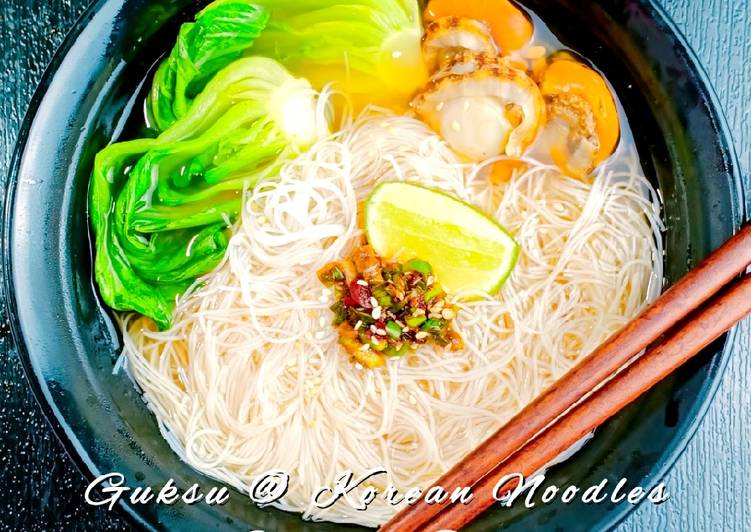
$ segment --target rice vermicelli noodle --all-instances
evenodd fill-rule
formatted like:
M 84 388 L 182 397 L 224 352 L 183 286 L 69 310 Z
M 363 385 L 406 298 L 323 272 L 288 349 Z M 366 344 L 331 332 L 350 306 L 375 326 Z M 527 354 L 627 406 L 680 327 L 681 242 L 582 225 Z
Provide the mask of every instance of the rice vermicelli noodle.
M 194 468 L 246 492 L 257 474 L 280 469 L 292 474 L 291 488 L 278 507 L 304 513 L 307 518 L 375 525 L 384 523 L 399 510 L 378 497 L 364 513 L 341 501 L 324 511 L 311 504 L 311 495 L 348 469 L 358 475 L 373 467 L 384 467 L 389 473 L 369 481 L 380 490 L 392 484 L 403 491 L 415 486 L 426 487 L 624 324 L 660 292 L 662 256 L 658 198 L 639 168 L 635 154 L 623 149 L 599 168 L 592 182 L 565 177 L 557 168 L 531 160 L 507 182 L 494 184 L 487 177 L 486 165 L 463 164 L 439 137 L 416 119 L 372 109 L 356 121 L 283 166 L 278 177 L 246 191 L 241 220 L 236 223 L 225 260 L 179 299 L 171 328 L 161 333 L 137 314 L 122 314 L 126 364 L 175 451 Z M 332 294 L 315 278 L 317 269 L 345 255 L 361 234 L 357 209 L 377 181 L 413 181 L 448 192 L 484 211 L 514 235 L 521 248 L 518 264 L 498 296 L 460 293 L 452 296 L 460 310 L 454 322 L 466 345 L 459 353 L 425 346 L 389 363 L 382 371 L 371 371 L 351 362 L 339 347 L 331 315 Z

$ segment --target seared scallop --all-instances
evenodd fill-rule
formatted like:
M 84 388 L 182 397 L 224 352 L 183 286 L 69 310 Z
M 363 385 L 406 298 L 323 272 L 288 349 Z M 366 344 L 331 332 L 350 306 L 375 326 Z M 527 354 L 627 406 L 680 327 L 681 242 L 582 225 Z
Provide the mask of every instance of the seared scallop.
M 499 155 L 521 156 L 535 138 L 539 127 L 544 122 L 545 104 L 538 87 L 523 71 L 513 68 L 504 60 L 490 61 L 480 57 L 469 68 L 466 54 L 463 62 L 454 62 L 433 78 L 424 91 L 413 100 L 412 105 L 418 115 L 433 129 L 440 134 L 454 150 L 472 160 L 479 161 Z
M 545 127 L 544 139 L 547 144 L 555 163 L 567 173 L 575 177 L 582 177 L 588 174 L 600 163 L 614 152 L 620 138 L 620 123 L 614 99 L 609 88 L 601 75 L 586 65 L 563 55 L 562 58 L 552 61 L 545 71 L 541 83 L 541 90 L 546 102 L 548 121 Z
M 496 55 L 497 50 L 486 24 L 479 21 L 462 17 L 449 16 L 439 18 L 429 23 L 426 28 L 426 32 L 423 42 L 423 51 L 426 63 L 431 72 L 435 72 L 445 60 L 450 60 L 458 53 L 466 51 Z
M 460 16 L 484 22 L 487 26 L 495 44 L 503 55 L 507 55 L 521 49 L 529 43 L 534 34 L 534 25 L 530 17 L 511 0 L 430 0 L 425 11 L 426 20 L 431 21 L 448 16 Z

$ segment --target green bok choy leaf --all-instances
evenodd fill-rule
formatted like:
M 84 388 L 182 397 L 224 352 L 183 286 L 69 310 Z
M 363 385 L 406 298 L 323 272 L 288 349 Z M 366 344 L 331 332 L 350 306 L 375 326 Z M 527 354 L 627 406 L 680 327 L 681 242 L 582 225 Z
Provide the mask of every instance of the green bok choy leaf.
M 96 240 L 95 276 L 104 301 L 115 310 L 134 310 L 153 319 L 163 329 L 169 327 L 176 298 L 191 286 L 198 277 L 212 270 L 223 259 L 228 243 L 228 228 L 241 210 L 243 190 L 276 173 L 281 165 L 329 131 L 315 92 L 306 80 L 294 77 L 273 59 L 252 57 L 239 59 L 219 72 L 196 98 L 186 114 L 156 138 L 135 140 L 110 145 L 97 154 L 90 186 L 89 209 Z
M 186 114 L 193 100 L 203 89 L 208 81 L 220 70 L 243 55 L 252 45 L 266 25 L 269 15 L 264 9 L 250 0 L 215 0 L 196 15 L 194 22 L 182 24 L 176 43 L 169 56 L 161 63 L 155 74 L 150 94 L 147 101 L 149 121 L 152 128 L 160 133 Z

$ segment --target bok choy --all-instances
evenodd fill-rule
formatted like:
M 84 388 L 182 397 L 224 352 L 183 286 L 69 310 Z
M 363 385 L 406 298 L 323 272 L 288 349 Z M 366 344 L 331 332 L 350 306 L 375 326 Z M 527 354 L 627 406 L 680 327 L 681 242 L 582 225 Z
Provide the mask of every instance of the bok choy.
M 381 95 L 382 103 L 406 102 L 426 80 L 426 69 L 423 62 L 421 48 L 422 26 L 419 6 L 417 0 L 253 0 L 270 13 L 269 23 L 253 46 L 253 53 L 276 58 L 292 71 L 311 80 L 318 90 L 331 81 L 339 82 L 340 88 L 353 95 L 355 100 L 373 100 L 374 93 Z
M 193 22 L 183 24 L 180 28 L 176 44 L 169 55 L 161 64 L 155 74 L 148 100 L 148 114 L 151 127 L 160 132 L 186 114 L 193 100 L 203 89 L 208 81 L 220 70 L 243 55 L 252 45 L 266 25 L 269 13 L 250 0 L 216 0 L 200 11 Z
M 115 310 L 134 310 L 153 319 L 162 328 L 168 328 L 177 296 L 189 288 L 197 278 L 213 269 L 223 259 L 228 243 L 228 228 L 241 210 L 243 190 L 277 171 L 281 164 L 329 131 L 315 92 L 306 80 L 294 77 L 273 59 L 252 57 L 239 59 L 219 72 L 196 98 L 185 114 L 156 138 L 136 140 L 109 145 L 97 155 L 90 187 L 89 209 L 96 240 L 95 276 L 104 301 Z

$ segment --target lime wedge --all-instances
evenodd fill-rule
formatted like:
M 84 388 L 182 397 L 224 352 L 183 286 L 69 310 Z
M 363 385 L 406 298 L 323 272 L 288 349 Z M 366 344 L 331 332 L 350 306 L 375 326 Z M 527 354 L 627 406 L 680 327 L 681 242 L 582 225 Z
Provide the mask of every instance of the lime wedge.
M 516 264 L 519 247 L 510 234 L 492 219 L 474 207 L 445 193 L 421 186 L 402 182 L 386 182 L 376 186 L 365 204 L 365 227 L 369 242 L 377 254 L 387 259 L 402 262 L 417 258 L 427 261 L 432 265 L 438 280 L 447 292 L 454 294 L 465 291 L 477 291 L 493 295 L 498 292 Z

